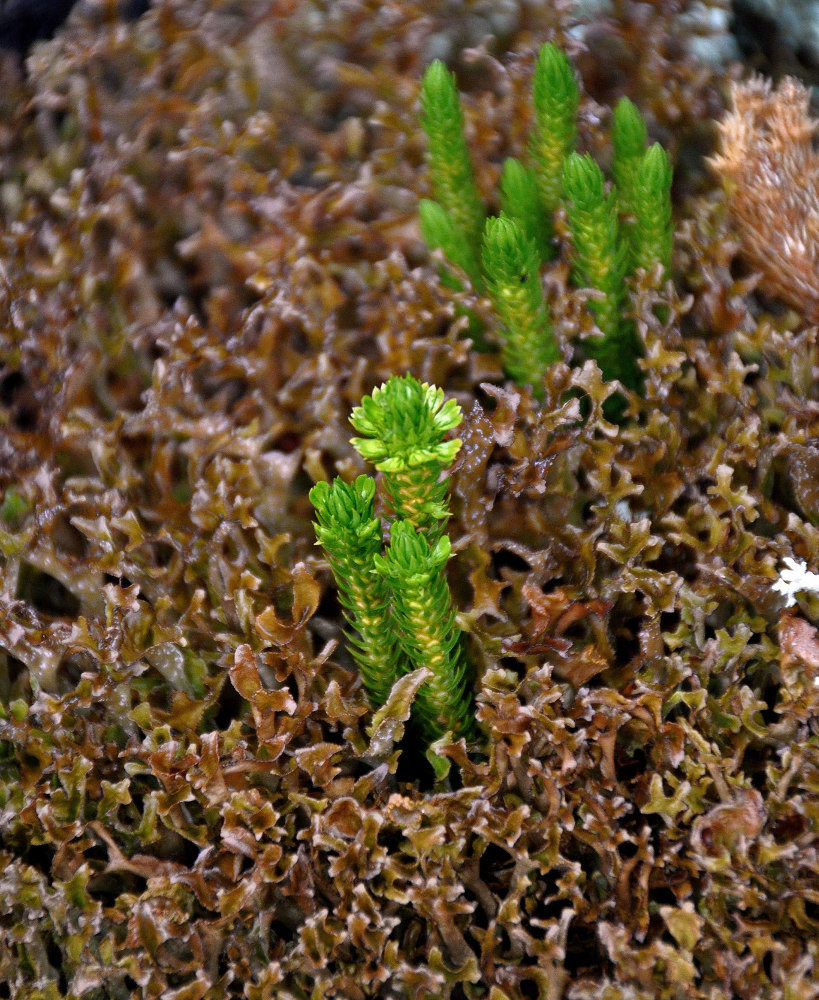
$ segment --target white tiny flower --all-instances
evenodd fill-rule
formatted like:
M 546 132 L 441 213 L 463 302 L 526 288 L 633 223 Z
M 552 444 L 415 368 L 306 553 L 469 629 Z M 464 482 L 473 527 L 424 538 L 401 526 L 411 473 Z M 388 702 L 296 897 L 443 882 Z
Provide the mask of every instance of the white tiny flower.
M 773 585 L 773 589 L 787 598 L 793 604 L 796 593 L 801 592 L 811 592 L 819 594 L 819 574 L 808 571 L 805 561 L 799 562 L 790 557 L 785 557 L 784 562 L 787 568 L 780 570 L 780 577 Z

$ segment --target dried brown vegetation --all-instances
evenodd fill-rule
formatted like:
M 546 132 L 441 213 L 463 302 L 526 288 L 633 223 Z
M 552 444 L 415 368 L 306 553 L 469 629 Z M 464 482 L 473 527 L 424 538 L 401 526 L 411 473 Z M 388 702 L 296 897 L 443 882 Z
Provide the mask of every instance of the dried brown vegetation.
M 815 603 L 785 612 L 771 586 L 784 555 L 819 563 L 817 340 L 806 315 L 771 318 L 731 271 L 737 248 L 714 190 L 681 207 L 674 290 L 636 289 L 636 315 L 647 379 L 618 427 L 602 416 L 609 387 L 594 366 L 550 369 L 543 406 L 503 381 L 486 304 L 442 286 L 418 236 L 414 210 L 426 184 L 415 100 L 422 64 L 452 31 L 460 44 L 496 4 L 419 3 L 156 0 L 153 11 L 132 27 L 72 25 L 33 55 L 28 80 L 0 86 L 0 489 L 0 996 L 16 998 L 479 998 L 816 998 L 819 981 L 819 698 Z M 411 690 L 399 690 L 377 728 L 343 644 L 341 612 L 313 537 L 307 491 L 316 478 L 362 471 L 346 418 L 365 391 L 406 369 L 445 388 L 467 412 L 453 483 L 451 584 L 475 669 L 480 741 L 442 747 L 450 773 L 437 784 L 420 748 L 402 738 Z M 532 50 L 548 37 L 576 48 L 568 5 L 529 5 L 495 45 L 459 59 L 482 191 L 494 191 L 503 156 L 524 151 Z M 619 78 L 661 134 L 670 93 L 683 138 L 719 90 L 679 47 L 675 3 L 620 2 L 617 20 L 592 25 L 591 41 L 614 38 L 606 79 L 593 81 L 608 101 Z M 567 287 L 565 261 L 550 271 L 548 294 L 559 338 L 592 334 L 582 292 Z M 582 144 L 603 151 L 602 108 L 584 95 Z M 648 30 L 667 63 L 667 75 L 642 72 Z M 466 337 L 466 309 L 489 324 L 482 353 Z M 681 190 L 702 190 L 702 179 L 681 176 Z
M 810 92 L 796 79 L 787 76 L 774 90 L 768 80 L 758 77 L 732 85 L 733 109 L 720 124 L 721 151 L 710 163 L 725 179 L 731 214 L 739 232 L 743 254 L 753 268 L 761 273 L 760 289 L 782 300 L 812 322 L 819 322 L 819 155 L 811 143 L 818 123 L 808 116 Z

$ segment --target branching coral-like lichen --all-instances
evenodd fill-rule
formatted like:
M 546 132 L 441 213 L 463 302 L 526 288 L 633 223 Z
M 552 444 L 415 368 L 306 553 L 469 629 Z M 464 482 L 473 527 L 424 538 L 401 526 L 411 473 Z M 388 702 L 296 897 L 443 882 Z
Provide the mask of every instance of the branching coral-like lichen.
M 729 207 L 748 262 L 761 273 L 760 287 L 772 296 L 781 298 L 810 322 L 819 322 L 819 156 L 811 142 L 818 123 L 808 115 L 810 93 L 801 83 L 790 77 L 784 78 L 776 89 L 760 76 L 732 85 L 733 110 L 720 122 L 721 151 L 709 161 L 724 179 Z

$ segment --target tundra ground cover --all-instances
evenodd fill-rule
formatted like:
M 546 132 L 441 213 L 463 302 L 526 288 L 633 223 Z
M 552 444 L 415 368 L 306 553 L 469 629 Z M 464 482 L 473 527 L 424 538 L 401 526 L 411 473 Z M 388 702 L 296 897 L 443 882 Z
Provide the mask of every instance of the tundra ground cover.
M 819 563 L 816 328 L 773 289 L 756 291 L 719 182 L 700 162 L 714 147 L 729 88 L 687 54 L 677 4 L 621 1 L 579 35 L 572 4 L 505 7 L 480 3 L 338 3 L 161 0 L 134 26 L 71 21 L 57 39 L 34 50 L 24 79 L 7 66 L 0 91 L 0 491 L 0 995 L 16 998 L 461 998 L 814 997 L 817 992 L 818 655 L 816 595 L 774 589 L 787 558 L 814 571 Z M 566 50 L 581 80 L 578 148 L 607 163 L 610 109 L 628 95 L 675 164 L 673 286 L 636 278 L 632 297 L 644 381 L 613 425 L 602 410 L 614 390 L 594 364 L 550 366 L 538 400 L 503 376 L 488 301 L 445 284 L 418 231 L 418 199 L 429 196 L 417 96 L 424 65 L 443 52 L 458 76 L 480 195 L 490 203 L 506 158 L 525 154 L 534 54 L 546 39 Z M 348 650 L 336 585 L 314 538 L 312 485 L 368 471 L 350 442 L 349 415 L 372 388 L 405 371 L 444 390 L 465 412 L 451 477 L 448 580 L 473 673 L 479 753 L 462 739 L 436 746 L 435 768 L 406 725 L 420 679 L 406 677 L 380 715 L 369 703 Z M 558 343 L 597 335 L 590 297 L 558 259 L 545 286 Z

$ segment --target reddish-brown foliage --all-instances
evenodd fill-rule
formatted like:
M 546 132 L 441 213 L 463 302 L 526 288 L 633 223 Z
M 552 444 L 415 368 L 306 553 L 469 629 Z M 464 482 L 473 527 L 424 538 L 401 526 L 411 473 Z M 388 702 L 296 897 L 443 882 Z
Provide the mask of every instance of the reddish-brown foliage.
M 803 312 L 773 317 L 732 269 L 737 252 L 721 190 L 686 164 L 719 110 L 719 81 L 688 58 L 675 18 L 686 3 L 621 1 L 579 36 L 569 4 L 522 5 L 501 24 L 496 3 L 398 2 L 160 0 L 132 27 L 73 19 L 58 38 L 33 52 L 25 81 L 8 66 L 0 92 L 0 585 L 0 995 L 16 998 L 479 998 L 806 998 L 817 995 L 819 755 L 815 598 L 785 612 L 772 586 L 784 555 L 819 563 L 819 501 L 811 473 L 819 424 L 816 330 Z M 543 405 L 503 380 L 487 303 L 443 286 L 416 230 L 416 198 L 427 193 L 415 96 L 423 63 L 447 46 L 462 83 L 480 187 L 489 198 L 506 154 L 524 154 L 532 51 L 550 37 L 566 45 L 584 76 L 581 144 L 606 159 L 608 104 L 626 89 L 679 160 L 675 289 L 636 282 L 634 316 L 644 353 L 645 389 L 615 426 L 602 413 L 611 392 L 594 365 L 548 371 Z M 437 776 L 405 727 L 418 678 L 408 677 L 375 723 L 343 641 L 341 611 L 312 532 L 308 487 L 320 477 L 364 471 L 350 443 L 349 410 L 388 375 L 409 370 L 459 399 L 466 414 L 453 481 L 451 585 L 474 669 L 479 741 L 440 747 Z M 554 326 L 563 345 L 594 332 L 583 291 L 569 288 L 565 253 L 546 279 Z

